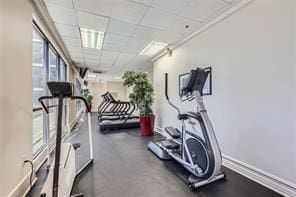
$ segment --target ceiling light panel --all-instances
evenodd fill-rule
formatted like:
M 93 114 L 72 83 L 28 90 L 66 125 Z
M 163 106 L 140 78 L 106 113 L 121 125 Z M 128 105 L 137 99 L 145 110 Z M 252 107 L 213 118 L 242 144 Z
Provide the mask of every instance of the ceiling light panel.
M 144 50 L 140 52 L 140 55 L 151 56 L 155 55 L 157 53 L 167 46 L 169 44 L 165 43 L 152 41 L 148 46 L 143 49 Z
M 84 47 L 88 48 L 101 49 L 103 44 L 104 36 L 104 32 L 101 32 L 87 29 L 83 28 L 80 28 L 82 41 Z

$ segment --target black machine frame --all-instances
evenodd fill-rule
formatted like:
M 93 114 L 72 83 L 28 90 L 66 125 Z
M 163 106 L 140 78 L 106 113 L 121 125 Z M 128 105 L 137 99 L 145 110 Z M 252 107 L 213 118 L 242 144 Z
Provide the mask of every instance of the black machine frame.
M 57 126 L 56 137 L 55 154 L 55 158 L 53 176 L 53 184 L 52 197 L 58 197 L 59 183 L 59 176 L 60 164 L 61 154 L 62 132 L 62 123 L 63 109 L 63 105 L 64 99 L 68 98 L 72 100 L 80 100 L 84 103 L 86 107 L 88 112 L 90 111 L 89 105 L 87 103 L 86 99 L 80 96 L 74 96 L 72 95 L 73 91 L 73 85 L 67 82 L 49 82 L 47 83 L 50 93 L 51 91 L 52 96 L 43 96 L 38 99 L 43 109 L 47 114 L 49 113 L 48 108 L 43 101 L 45 100 L 52 99 L 58 99 L 58 111 Z M 90 160 L 77 172 L 76 177 L 80 175 L 84 169 L 86 169 L 89 165 L 93 163 L 93 161 L 92 150 L 91 150 L 90 154 L 91 154 Z M 90 144 L 90 149 L 92 149 L 92 144 L 91 146 Z
M 193 94 L 189 96 L 185 97 L 181 95 L 182 93 L 182 81 L 183 79 L 187 79 L 187 78 L 190 73 L 188 71 L 187 73 L 183 73 L 179 75 L 179 95 L 181 99 L 182 102 L 189 100 L 190 100 L 190 101 L 194 99 L 194 95 Z M 209 91 L 207 92 L 204 91 L 204 88 L 202 93 L 203 97 L 205 95 L 212 95 L 212 67 L 207 67 L 202 69 L 204 69 L 204 70 L 208 72 L 209 87 Z

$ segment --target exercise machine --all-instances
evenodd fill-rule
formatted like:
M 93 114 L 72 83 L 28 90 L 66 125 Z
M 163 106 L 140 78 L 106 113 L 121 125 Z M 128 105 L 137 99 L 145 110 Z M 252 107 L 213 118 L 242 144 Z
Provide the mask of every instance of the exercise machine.
M 47 82 L 48 88 L 52 96 L 43 96 L 38 99 L 45 113 L 48 114 L 49 112 L 44 102 L 44 100 L 58 99 L 58 112 L 57 123 L 56 140 L 54 165 L 49 168 L 48 176 L 42 189 L 40 196 L 43 197 L 66 197 L 71 196 L 80 197 L 84 195 L 82 194 L 71 195 L 72 187 L 74 183 L 76 177 L 80 175 L 85 169 L 93 163 L 93 147 L 91 125 L 90 110 L 87 110 L 88 122 L 89 148 L 90 158 L 82 168 L 78 170 L 76 169 L 75 160 L 75 150 L 80 147 L 80 143 L 74 143 L 62 142 L 62 118 L 63 114 L 64 99 L 70 99 L 79 100 L 83 102 L 88 109 L 89 107 L 86 101 L 83 97 L 77 96 L 72 96 L 73 90 L 73 85 L 67 82 Z
M 102 132 L 103 134 L 105 131 L 112 130 L 127 129 L 134 128 L 139 128 L 140 126 L 139 117 L 133 115 L 134 112 L 136 107 L 135 106 L 132 102 L 120 101 L 115 99 L 111 94 L 112 93 L 107 92 L 106 94 L 102 95 L 103 99 L 103 102 L 99 105 L 98 110 L 98 114 L 99 126 L 98 130 Z
M 190 172 L 188 180 L 189 187 L 192 189 L 197 188 L 210 183 L 224 178 L 225 177 L 224 173 L 221 173 L 221 166 L 222 158 L 218 143 L 210 120 L 203 102 L 202 91 L 208 75 L 208 72 L 200 68 L 191 71 L 184 85 L 181 90 L 183 96 L 194 94 L 197 107 L 197 111 L 193 112 L 181 113 L 180 109 L 171 102 L 168 95 L 168 73 L 165 74 L 165 95 L 168 102 L 178 113 L 177 117 L 181 122 L 182 127 L 181 132 L 179 129 L 171 127 L 166 127 L 164 131 L 167 137 L 161 140 L 149 142 L 148 147 L 151 151 L 161 159 L 166 160 L 174 159 Z M 185 129 L 189 125 L 191 125 L 193 131 Z

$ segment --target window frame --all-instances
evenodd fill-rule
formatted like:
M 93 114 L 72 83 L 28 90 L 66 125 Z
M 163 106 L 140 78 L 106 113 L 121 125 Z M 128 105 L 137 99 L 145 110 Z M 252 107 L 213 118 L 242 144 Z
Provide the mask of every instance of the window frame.
M 45 78 L 46 82 L 50 81 L 50 71 L 49 64 L 50 64 L 49 60 L 49 56 L 50 50 L 56 55 L 57 77 L 59 82 L 61 79 L 61 64 L 59 63 L 63 62 L 64 67 L 65 65 L 64 72 L 64 81 L 68 81 L 68 77 L 67 76 L 68 72 L 67 70 L 68 66 L 66 62 L 53 45 L 45 35 L 33 19 L 32 33 L 34 31 L 39 34 L 39 36 L 43 38 L 44 44 L 44 60 Z M 45 112 L 43 112 L 43 140 L 44 144 L 34 152 L 33 150 L 33 159 L 37 157 L 46 147 L 47 142 L 46 141 L 46 133 L 45 124 L 44 124 L 47 120 Z M 39 111 L 43 110 L 41 106 L 36 107 L 32 106 L 33 110 L 32 111 L 33 113 Z M 58 104 L 51 105 L 50 106 L 48 101 L 46 101 L 45 105 L 47 105 L 49 109 L 52 108 L 56 108 Z M 50 93 L 47 87 L 44 92 L 45 95 L 49 95 Z M 50 143 L 55 137 L 55 133 L 53 136 L 49 138 Z M 65 102 L 65 109 L 67 109 L 67 106 Z M 34 151 L 34 144 L 32 144 L 33 148 Z M 32 138 L 33 136 L 33 129 L 32 131 Z M 49 121 L 49 116 L 48 119 Z M 32 122 L 33 124 L 33 119 Z

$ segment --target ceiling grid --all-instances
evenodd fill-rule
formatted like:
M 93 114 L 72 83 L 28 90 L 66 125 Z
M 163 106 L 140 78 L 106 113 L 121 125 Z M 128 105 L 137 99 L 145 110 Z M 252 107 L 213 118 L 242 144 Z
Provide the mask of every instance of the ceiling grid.
M 84 67 L 88 67 L 93 70 L 104 70 L 108 74 L 118 74 L 123 72 L 128 69 L 141 69 L 144 71 L 151 69 L 152 64 L 148 56 L 139 55 L 144 48 L 153 41 L 165 43 L 169 46 L 176 43 L 190 33 L 196 30 L 208 20 L 212 16 L 236 4 L 239 0 L 43 0 L 52 19 L 56 26 L 73 61 L 79 66 Z M 101 50 L 94 49 L 90 50 L 83 46 L 80 27 L 105 33 Z

